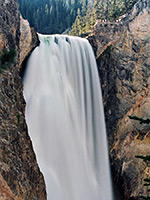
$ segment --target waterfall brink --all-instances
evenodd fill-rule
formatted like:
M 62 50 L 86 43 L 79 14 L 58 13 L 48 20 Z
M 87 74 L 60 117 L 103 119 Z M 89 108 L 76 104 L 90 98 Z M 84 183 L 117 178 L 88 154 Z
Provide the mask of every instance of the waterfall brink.
M 26 119 L 29 131 L 40 168 L 44 175 L 48 196 L 48 200 L 113 200 L 112 194 L 110 174 L 106 134 L 101 92 L 96 63 L 92 49 L 87 40 L 76 37 L 54 35 L 50 36 L 39 35 L 40 41 L 40 46 L 36 48 L 29 59 L 26 72 L 24 76 L 24 96 L 27 104 L 26 109 Z

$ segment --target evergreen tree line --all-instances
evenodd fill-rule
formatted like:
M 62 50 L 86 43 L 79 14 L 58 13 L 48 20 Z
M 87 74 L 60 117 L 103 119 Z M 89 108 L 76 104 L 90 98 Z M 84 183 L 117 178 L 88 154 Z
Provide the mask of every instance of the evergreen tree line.
M 80 35 L 87 32 L 92 29 L 97 19 L 113 22 L 114 21 L 120 16 L 121 16 L 129 11 L 137 1 L 138 0 L 94 0 L 93 2 L 89 2 L 86 7 L 84 3 L 81 11 L 78 7 L 77 16 L 73 25 L 72 24 L 72 29 L 70 33 L 70 35 Z
M 30 25 L 34 27 L 36 31 L 40 33 L 51 34 L 60 33 L 64 32 L 67 28 L 71 28 L 70 35 L 80 35 L 87 32 L 92 29 L 97 19 L 113 21 L 117 19 L 120 16 L 128 12 L 138 0 L 31 0 L 18 0 L 21 12 L 23 17 L 29 21 Z
M 27 19 L 32 27 L 34 27 L 37 32 L 42 33 L 48 34 L 61 33 L 67 29 L 67 28 L 71 27 L 77 15 L 77 11 L 78 7 L 81 11 L 82 9 L 82 5 L 85 0 L 31 0 L 18 0 L 19 5 L 21 13 L 24 19 Z

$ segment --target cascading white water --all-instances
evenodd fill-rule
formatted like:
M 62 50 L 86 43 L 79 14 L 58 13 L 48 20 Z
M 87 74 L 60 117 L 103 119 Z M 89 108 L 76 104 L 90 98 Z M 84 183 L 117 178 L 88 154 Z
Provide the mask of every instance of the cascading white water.
M 48 200 L 112 200 L 113 198 L 111 187 L 111 182 L 109 164 L 105 126 L 103 109 L 101 92 L 96 63 L 92 49 L 87 40 L 76 37 L 62 36 L 57 35 L 49 36 L 39 35 L 40 41 L 40 46 L 36 48 L 29 59 L 27 69 L 24 78 L 24 94 L 27 105 L 26 108 L 26 119 L 29 131 L 40 168 L 43 173 L 45 178 L 48 196 Z

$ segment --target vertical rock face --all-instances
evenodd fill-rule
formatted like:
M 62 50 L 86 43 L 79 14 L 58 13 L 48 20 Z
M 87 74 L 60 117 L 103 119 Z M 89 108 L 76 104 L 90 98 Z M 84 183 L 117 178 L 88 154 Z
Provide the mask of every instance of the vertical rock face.
M 14 200 L 15 199 L 13 194 L 7 184 L 3 177 L 0 175 L 0 200 Z
M 20 66 L 24 59 L 29 53 L 38 43 L 37 37 L 34 31 L 29 26 L 28 22 L 22 19 L 18 10 L 18 5 L 16 0 L 0 0 L 0 70 L 1 68 L 0 77 L 0 199 L 5 200 L 5 199 L 18 200 L 45 200 L 46 196 L 45 185 L 43 177 L 39 169 L 29 136 L 27 130 L 24 114 L 25 107 L 25 103 L 23 97 L 23 91 L 21 79 L 19 76 Z
M 20 51 L 20 60 L 19 58 L 20 62 L 19 65 L 21 65 L 25 59 L 30 53 L 32 49 L 37 46 L 39 42 L 38 39 L 37 35 L 34 30 L 33 28 L 30 28 L 29 23 L 26 19 L 25 21 L 20 15 L 20 34 L 21 32 L 20 37 L 19 45 Z
M 136 199 L 140 195 L 148 195 L 147 187 L 143 187 L 143 179 L 150 176 L 150 165 L 135 157 L 135 155 L 150 155 L 150 125 L 142 125 L 135 121 L 129 120 L 128 115 L 135 115 L 144 118 L 150 118 L 150 109 L 149 105 L 150 99 L 150 23 L 150 0 L 142 0 L 136 3 L 130 14 L 121 22 L 117 24 L 115 23 L 111 25 L 108 23 L 107 25 L 99 24 L 98 26 L 89 37 L 89 40 L 94 47 L 94 50 L 97 56 L 98 69 L 99 69 L 102 86 L 104 101 L 106 117 L 107 128 L 110 148 L 110 152 L 115 182 L 121 187 L 124 194 L 124 199 Z
M 16 49 L 18 53 L 19 44 L 20 30 L 20 26 L 17 25 L 20 24 L 20 15 L 18 10 L 18 6 L 16 3 L 16 1 L 12 1 L 0 0 L 0 51 L 1 53 L 4 48 L 8 49 L 12 48 L 16 48 Z

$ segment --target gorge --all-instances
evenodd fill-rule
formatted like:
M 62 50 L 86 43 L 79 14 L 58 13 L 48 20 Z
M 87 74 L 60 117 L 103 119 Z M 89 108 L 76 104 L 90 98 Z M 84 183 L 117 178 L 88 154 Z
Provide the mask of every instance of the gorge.
M 150 118 L 150 111 L 149 107 L 150 97 L 149 93 L 150 57 L 150 0 L 139 0 L 134 6 L 125 19 L 119 23 L 101 23 L 94 27 L 88 35 L 88 39 L 92 46 L 96 56 L 100 80 L 101 80 L 103 100 L 104 104 L 110 156 L 114 182 L 116 186 L 121 192 L 124 200 L 139 200 L 139 195 L 148 195 L 147 187 L 143 187 L 143 179 L 149 177 L 150 173 L 150 167 L 149 163 L 144 163 L 135 157 L 135 155 L 150 155 L 149 142 L 150 144 L 149 125 L 141 125 L 137 122 L 129 119 L 127 115 L 135 115 L 145 118 Z M 25 109 L 25 102 L 23 96 L 23 87 L 19 74 L 25 59 L 39 43 L 37 35 L 32 28 L 30 28 L 29 23 L 21 17 L 18 8 L 17 0 L 0 0 L 0 56 L 5 57 L 5 53 L 10 53 L 13 48 L 16 54 L 12 62 L 5 62 L 3 66 L 0 59 L 0 68 L 5 67 L 7 68 L 2 70 L 0 76 L 0 199 L 13 200 L 25 200 L 36 199 L 44 200 L 47 198 L 44 180 L 43 176 L 38 166 L 30 137 L 29 137 L 24 115 Z

